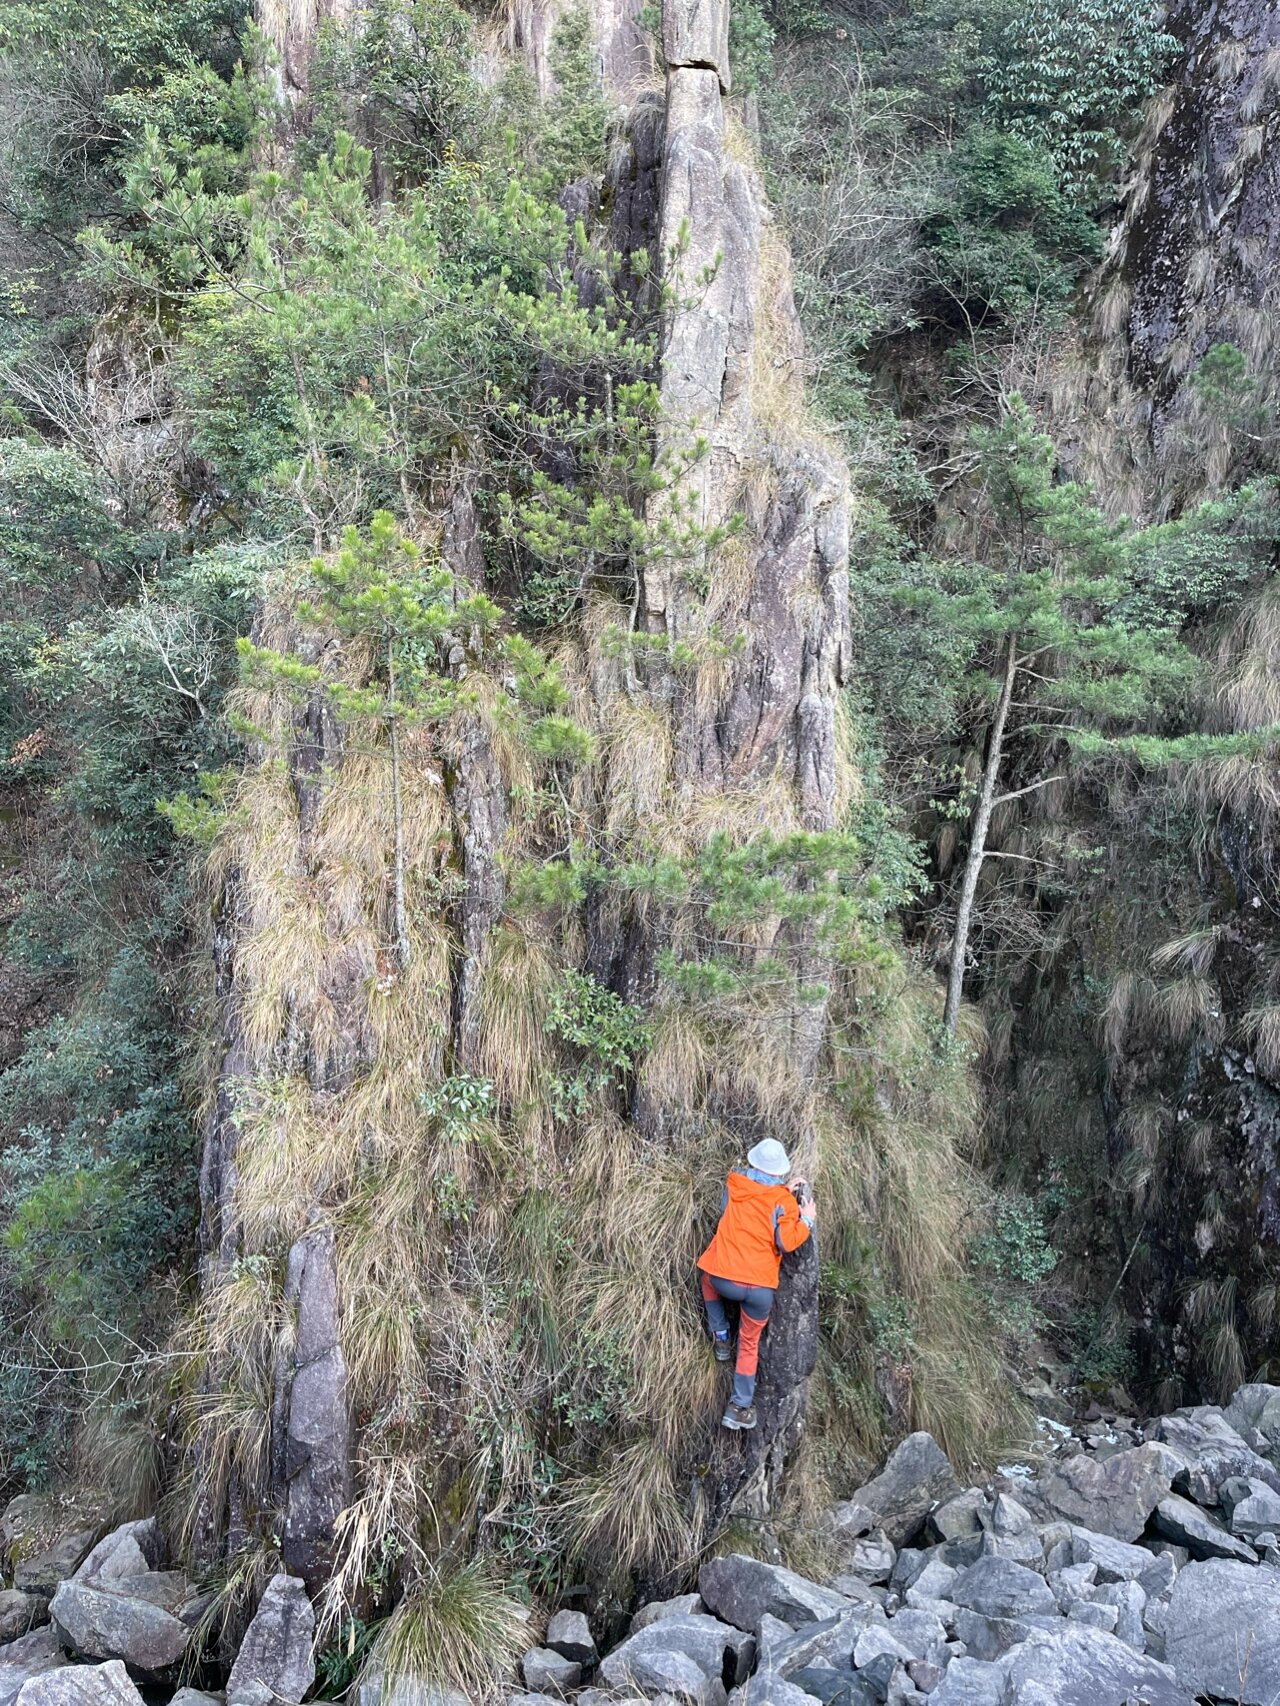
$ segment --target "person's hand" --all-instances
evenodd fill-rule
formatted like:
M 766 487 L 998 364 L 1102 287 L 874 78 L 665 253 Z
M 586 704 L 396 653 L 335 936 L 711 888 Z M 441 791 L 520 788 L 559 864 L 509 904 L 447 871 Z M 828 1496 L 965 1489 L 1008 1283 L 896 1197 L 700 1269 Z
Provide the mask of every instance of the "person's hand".
M 806 1178 L 800 1177 L 792 1179 L 790 1187 L 793 1193 L 801 1203 L 812 1202 L 813 1198 L 812 1188 Z

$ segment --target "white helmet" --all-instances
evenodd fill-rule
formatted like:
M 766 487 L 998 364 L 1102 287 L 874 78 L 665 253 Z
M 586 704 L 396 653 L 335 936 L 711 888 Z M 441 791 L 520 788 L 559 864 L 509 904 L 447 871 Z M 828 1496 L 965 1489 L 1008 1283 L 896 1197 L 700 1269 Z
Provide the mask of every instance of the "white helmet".
M 758 1170 L 783 1179 L 791 1170 L 792 1163 L 784 1147 L 777 1141 L 770 1138 L 761 1141 L 748 1152 L 747 1159 L 750 1165 Z

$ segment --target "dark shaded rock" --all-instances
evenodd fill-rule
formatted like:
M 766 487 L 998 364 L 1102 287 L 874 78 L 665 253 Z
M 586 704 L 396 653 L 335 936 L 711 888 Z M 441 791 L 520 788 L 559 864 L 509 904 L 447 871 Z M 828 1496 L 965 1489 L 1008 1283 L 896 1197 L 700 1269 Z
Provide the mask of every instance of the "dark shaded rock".
M 959 1495 L 960 1489 L 948 1459 L 928 1433 L 919 1431 L 907 1437 L 892 1451 L 880 1473 L 845 1502 L 832 1507 L 828 1519 L 836 1534 L 851 1541 L 878 1528 L 899 1548 L 917 1536 L 932 1508 Z
M 1170 1597 L 1164 1635 L 1168 1662 L 1190 1689 L 1247 1706 L 1271 1706 L 1280 1696 L 1280 1570 L 1218 1559 L 1188 1564 L 1179 1574 Z
M 581 1683 L 582 1665 L 549 1648 L 540 1647 L 528 1650 L 522 1658 L 520 1668 L 527 1689 L 534 1693 L 554 1698 L 564 1698 Z M 616 1679 L 611 1675 L 606 1678 L 612 1682 Z
M 13 1585 L 18 1590 L 51 1597 L 60 1583 L 71 1577 L 92 1546 L 97 1532 L 92 1528 L 64 1533 L 47 1549 L 20 1560 L 15 1567 Z
M 700 1595 L 711 1613 L 745 1631 L 755 1632 L 766 1613 L 796 1626 L 840 1615 L 850 1604 L 843 1596 L 822 1588 L 791 1571 L 737 1554 L 709 1560 L 700 1570 L 698 1581 Z
M 547 1647 L 584 1667 L 594 1665 L 598 1658 L 598 1651 L 587 1619 L 583 1613 L 571 1610 L 560 1610 L 553 1615 L 548 1624 L 545 1641 Z
M 1245 1542 L 1232 1536 L 1218 1520 L 1179 1495 L 1172 1494 L 1159 1502 L 1153 1519 L 1159 1532 L 1179 1544 L 1185 1545 L 1194 1558 L 1232 1558 L 1248 1563 L 1257 1563 L 1257 1555 Z
M 282 1573 L 272 1578 L 263 1594 L 231 1670 L 227 1685 L 227 1706 L 278 1706 L 278 1702 L 301 1702 L 314 1682 L 315 1668 L 312 1649 L 315 1629 L 314 1612 L 302 1580 Z
M 48 1621 L 49 1602 L 44 1596 L 22 1592 L 18 1590 L 0 1591 L 0 1643 L 10 1643 Z
M 821 1701 L 824 1706 L 877 1706 L 878 1697 L 870 1681 L 861 1680 L 852 1669 L 829 1669 L 818 1667 L 805 1667 L 792 1673 L 790 1680 L 807 1695 Z
M 1149 1442 L 1100 1461 L 1082 1453 L 1048 1465 L 1026 1494 L 1028 1503 L 1040 1508 L 1048 1518 L 1058 1518 L 1094 1532 L 1130 1542 L 1139 1538 L 1158 1502 L 1168 1494 L 1174 1476 L 1183 1465 L 1179 1458 L 1159 1444 Z

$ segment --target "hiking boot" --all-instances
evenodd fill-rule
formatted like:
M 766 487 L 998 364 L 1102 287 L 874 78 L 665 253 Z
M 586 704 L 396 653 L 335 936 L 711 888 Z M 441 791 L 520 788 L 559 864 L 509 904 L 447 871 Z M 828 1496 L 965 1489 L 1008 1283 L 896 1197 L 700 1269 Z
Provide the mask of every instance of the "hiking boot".
M 727 1333 L 723 1335 L 713 1335 L 713 1351 L 716 1362 L 727 1363 L 733 1359 L 733 1349 L 731 1336 Z
M 740 1406 L 730 1401 L 721 1423 L 725 1428 L 736 1431 L 754 1429 L 758 1423 L 754 1405 Z

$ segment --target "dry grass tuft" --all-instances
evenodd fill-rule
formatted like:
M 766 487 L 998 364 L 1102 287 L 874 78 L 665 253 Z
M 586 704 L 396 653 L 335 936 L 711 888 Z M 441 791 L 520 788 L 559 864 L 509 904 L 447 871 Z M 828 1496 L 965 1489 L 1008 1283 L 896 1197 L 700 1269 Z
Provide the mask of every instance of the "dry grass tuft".
M 609 1573 L 610 1580 L 624 1579 L 632 1572 L 656 1566 L 668 1571 L 696 1558 L 702 1538 L 690 1519 L 683 1493 L 676 1485 L 671 1458 L 656 1440 L 640 1439 L 615 1452 L 592 1476 L 584 1477 L 565 1501 L 562 1513 L 569 1547 Z
M 496 1701 L 512 1684 L 516 1659 L 529 1642 L 528 1620 L 521 1608 L 506 1596 L 497 1580 L 479 1562 L 459 1563 L 447 1561 L 437 1566 L 424 1563 L 418 1580 L 405 1594 L 377 1639 L 364 1674 L 366 1681 L 380 1680 L 385 1693 L 394 1697 L 399 1706 L 433 1706 L 443 1689 L 455 1689 L 480 1706 Z
M 1280 1003 L 1252 1008 L 1244 1016 L 1242 1027 L 1247 1038 L 1258 1071 L 1274 1084 L 1280 1082 Z
M 545 945 L 539 939 L 509 923 L 495 928 L 489 939 L 482 971 L 481 1026 L 477 1064 L 479 1071 L 492 1079 L 500 1095 L 516 1109 L 540 1108 L 542 1098 L 542 1069 L 546 1048 L 545 1025 L 557 977 L 556 967 Z
M 672 766 L 674 745 L 671 721 L 664 709 L 640 701 L 623 698 L 615 702 L 610 714 L 605 791 L 606 828 L 610 837 L 625 842 L 644 835 L 649 825 L 657 819 L 665 806 Z

